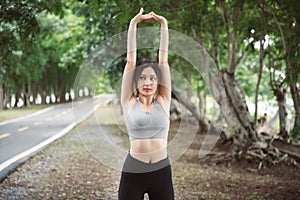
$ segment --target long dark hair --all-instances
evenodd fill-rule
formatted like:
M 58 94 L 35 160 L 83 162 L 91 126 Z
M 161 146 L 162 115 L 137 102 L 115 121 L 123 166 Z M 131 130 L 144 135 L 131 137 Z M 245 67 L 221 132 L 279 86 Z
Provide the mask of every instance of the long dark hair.
M 150 67 L 153 69 L 158 79 L 158 88 L 159 88 L 161 76 L 161 74 L 160 70 L 158 66 L 158 63 L 156 62 L 144 60 L 140 62 L 139 62 L 135 69 L 134 78 L 134 95 L 137 96 L 139 95 L 137 87 L 140 76 L 144 69 Z

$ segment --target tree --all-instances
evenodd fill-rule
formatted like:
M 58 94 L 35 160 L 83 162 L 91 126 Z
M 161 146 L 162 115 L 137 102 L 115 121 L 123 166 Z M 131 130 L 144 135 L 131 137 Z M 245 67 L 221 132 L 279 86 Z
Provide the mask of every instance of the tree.
M 241 72 L 242 65 L 249 60 L 248 54 L 255 55 L 259 60 L 259 66 L 262 76 L 263 67 L 265 62 L 264 49 L 266 33 L 275 35 L 273 27 L 266 27 L 267 20 L 270 20 L 270 2 L 264 1 L 244 2 L 233 0 L 225 2 L 219 1 L 210 1 L 174 2 L 168 1 L 160 2 L 154 1 L 129 3 L 122 1 L 117 1 L 111 2 L 113 12 L 111 20 L 113 24 L 117 24 L 122 30 L 126 30 L 128 21 L 138 8 L 143 6 L 150 10 L 154 10 L 170 19 L 170 28 L 176 28 L 189 35 L 200 42 L 214 61 L 218 73 L 209 74 L 210 80 L 211 88 L 219 88 L 217 92 L 220 97 L 216 97 L 229 128 L 226 132 L 233 137 L 234 143 L 234 152 L 239 153 L 244 152 L 261 140 L 255 129 L 255 124 L 257 116 L 257 111 L 253 120 L 247 107 L 244 91 L 240 86 L 238 74 L 237 72 Z M 253 46 L 256 41 L 260 42 L 260 58 L 256 51 L 253 51 Z M 261 79 L 260 75 L 256 87 L 256 103 L 258 100 L 258 95 L 260 91 Z M 98 7 L 100 5 L 90 0 L 88 4 Z M 192 75 L 190 75 L 190 80 L 198 80 Z M 208 73 L 214 71 L 214 69 L 207 69 Z M 183 66 L 181 71 L 187 70 Z M 275 40 L 279 37 L 277 33 Z M 128 9 L 128 13 L 123 11 Z M 119 67 L 116 71 L 121 71 Z M 257 12 L 258 8 L 261 12 Z M 255 30 L 254 34 L 251 30 Z
M 299 86 L 298 82 L 300 77 L 300 61 L 299 59 L 300 41 L 298 36 L 300 32 L 299 27 L 300 15 L 298 9 L 299 5 L 300 5 L 299 1 L 286 2 L 279 0 L 278 1 L 274 1 L 273 5 L 271 12 L 275 22 L 275 24 L 278 30 L 276 35 L 280 36 L 281 40 L 280 44 L 279 49 L 281 49 L 284 55 L 284 59 L 286 63 L 286 74 L 287 78 L 286 80 L 289 85 L 290 90 L 294 105 L 295 113 L 295 122 L 294 126 L 300 122 L 300 107 Z
M 13 79 L 18 79 L 15 75 L 21 74 L 25 71 L 26 75 L 26 70 L 24 70 L 24 66 L 15 64 L 16 60 L 19 60 L 20 54 L 21 56 L 25 48 L 29 48 L 34 45 L 34 39 L 37 34 L 39 30 L 37 19 L 38 14 L 44 11 L 62 15 L 62 1 L 54 1 L 40 2 L 26 0 L 24 1 L 11 0 L 13 1 L 3 0 L 0 5 L 0 22 L 1 32 L 0 39 L 1 43 L 0 62 L 0 87 L 1 85 L 0 94 L 0 108 L 1 110 L 6 107 L 6 103 L 9 99 L 11 87 L 13 85 L 18 81 Z M 6 100 L 3 102 L 4 98 Z
M 269 74 L 270 72 L 270 84 L 278 103 L 279 110 L 280 134 L 285 140 L 289 140 L 286 117 L 287 117 L 286 98 L 288 91 L 290 91 L 294 105 L 294 127 L 299 121 L 299 113 L 300 109 L 299 98 L 299 87 L 297 83 L 299 82 L 299 61 L 298 57 L 299 51 L 299 37 L 297 36 L 299 33 L 299 24 L 300 16 L 295 6 L 300 3 L 297 1 L 287 3 L 279 0 L 280 1 L 262 1 L 266 5 L 265 7 L 264 14 L 267 18 L 269 26 L 267 30 L 271 40 L 275 44 L 268 44 L 267 51 Z
M 249 147 L 259 140 L 258 136 L 255 130 L 254 124 L 247 107 L 245 97 L 236 78 L 236 70 L 245 58 L 247 50 L 243 40 L 247 38 L 247 34 L 251 27 L 246 25 L 246 20 L 250 15 L 255 16 L 254 8 L 250 5 L 239 1 L 230 1 L 226 3 L 221 1 L 204 1 L 206 2 L 196 4 L 192 6 L 190 13 L 198 13 L 193 17 L 193 21 L 187 20 L 192 18 L 188 15 L 183 20 L 184 26 L 189 30 L 196 33 L 197 39 L 201 41 L 213 59 L 217 68 L 218 73 L 209 75 L 211 88 L 215 88 L 214 95 L 221 109 L 229 129 L 227 131 L 233 138 L 234 143 L 233 147 L 233 151 L 237 154 L 245 153 Z M 196 20 L 201 23 L 193 23 Z M 213 70 L 211 68 L 208 72 Z
M 40 16 L 39 20 L 41 28 L 41 32 L 38 38 L 37 38 L 42 48 L 47 59 L 43 73 L 43 86 L 40 92 L 44 96 L 48 96 L 52 94 L 55 96 L 57 102 L 66 102 L 65 95 L 72 89 L 76 76 L 77 72 L 85 54 L 85 49 L 81 42 L 84 38 L 84 29 L 82 25 L 84 20 L 78 17 L 67 10 L 63 19 L 53 15 L 46 14 Z
M 222 1 L 218 0 L 192 1 L 139 1 L 129 2 L 118 0 L 100 2 L 96 0 L 82 1 L 51 1 L 46 4 L 24 0 L 26 1 L 1 1 L 1 33 L 0 40 L 4 50 L 0 52 L 0 104 L 8 104 L 13 93 L 15 97 L 21 96 L 29 105 L 28 97 L 40 95 L 44 103 L 47 96 L 54 95 L 57 101 L 63 102 L 65 94 L 70 91 L 81 63 L 85 65 L 92 64 L 83 62 L 101 43 L 114 35 L 127 30 L 129 20 L 142 6 L 148 11 L 154 10 L 168 19 L 170 29 L 174 29 L 189 36 L 200 44 L 202 52 L 201 56 L 203 63 L 196 63 L 195 66 L 203 65 L 208 79 L 203 79 L 189 61 L 183 61 L 176 55 L 170 53 L 170 64 L 172 68 L 186 77 L 193 90 L 198 91 L 196 98 L 192 98 L 191 92 L 181 87 L 181 80 L 174 80 L 174 95 L 185 100 L 181 100 L 204 128 L 207 124 L 208 116 L 204 108 L 206 97 L 213 96 L 221 109 L 220 118 L 224 118 L 228 127 L 225 131 L 227 137 L 233 141 L 233 152 L 238 156 L 258 146 L 267 149 L 268 145 L 257 132 L 255 124 L 258 117 L 258 111 L 257 106 L 261 98 L 277 99 L 280 112 L 280 132 L 286 135 L 286 115 L 285 98 L 290 95 L 293 99 L 295 126 L 299 123 L 299 69 L 299 22 L 300 17 L 297 9 L 300 5 L 298 1 L 294 0 L 288 2 L 281 0 L 258 0 L 249 2 L 237 0 Z M 122 56 L 113 63 L 96 63 L 101 70 L 108 72 L 102 76 L 104 80 L 97 89 L 103 91 L 103 83 L 109 84 L 109 89 L 114 88 L 120 79 L 123 70 L 126 57 Z M 256 104 L 253 119 L 248 109 L 246 99 Z M 139 53 L 138 57 L 155 58 L 150 56 L 153 52 L 148 49 Z M 113 57 L 113 47 L 108 47 L 107 56 Z M 86 80 L 86 86 L 90 91 L 93 87 L 91 81 Z M 153 26 L 145 23 L 140 27 Z M 209 59 L 214 65 L 208 64 Z M 207 84 L 211 94 L 206 89 Z M 96 78 L 96 74 L 91 74 Z

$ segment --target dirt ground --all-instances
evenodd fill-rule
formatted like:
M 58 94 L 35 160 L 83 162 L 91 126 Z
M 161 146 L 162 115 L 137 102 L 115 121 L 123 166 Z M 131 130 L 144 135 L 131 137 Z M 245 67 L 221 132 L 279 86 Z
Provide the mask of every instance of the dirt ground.
M 279 200 L 286 199 L 293 200 L 300 199 L 300 172 L 299 167 L 282 163 L 275 165 L 264 166 L 262 169 L 258 170 L 258 162 L 245 160 L 235 160 L 225 154 L 223 143 L 218 143 L 211 154 L 201 159 L 198 155 L 204 136 L 199 134 L 193 141 L 192 145 L 189 148 L 179 159 L 172 163 L 174 191 L 176 199 L 188 200 L 207 199 L 232 199 L 236 200 L 243 199 L 274 199 Z M 100 199 L 102 200 L 117 199 L 118 184 L 120 179 L 120 171 L 108 167 L 91 155 L 91 152 L 86 149 L 76 130 L 73 130 L 65 136 L 31 158 L 14 172 L 7 177 L 0 185 L 0 199 L 10 200 L 15 199 L 32 199 L 36 200 L 43 199 Z M 120 137 L 125 142 L 129 140 L 117 130 L 116 125 L 107 123 L 102 125 L 117 137 Z M 177 124 L 173 123 L 171 126 L 171 134 L 176 132 Z M 86 122 L 79 125 L 80 128 L 86 126 Z M 101 122 L 106 116 L 101 116 Z M 106 113 L 102 110 L 100 115 Z M 88 131 L 99 131 L 97 129 Z

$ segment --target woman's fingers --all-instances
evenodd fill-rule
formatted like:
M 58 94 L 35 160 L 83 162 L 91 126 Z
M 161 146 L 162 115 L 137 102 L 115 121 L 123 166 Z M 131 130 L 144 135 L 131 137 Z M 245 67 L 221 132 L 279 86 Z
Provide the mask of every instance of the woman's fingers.
M 143 22 L 144 21 L 153 21 L 154 19 L 154 17 L 152 15 L 148 14 L 144 15 L 142 17 Z
M 142 8 L 140 8 L 140 10 L 138 14 L 136 14 L 136 16 L 132 18 L 132 20 L 130 21 L 137 23 L 138 23 L 143 20 L 143 15 L 144 9 Z
M 162 22 L 166 19 L 165 18 L 159 15 L 158 15 L 152 11 L 152 12 L 149 13 L 149 15 L 153 16 L 153 19 L 158 22 Z
M 144 9 L 142 8 L 141 7 L 139 13 L 131 20 L 137 23 L 141 22 L 142 21 L 154 21 L 162 23 L 166 21 L 165 18 L 159 15 L 158 15 L 152 11 L 150 13 L 146 14 L 143 15 Z
M 154 13 L 152 10 L 149 14 L 156 18 L 157 18 L 161 17 L 155 13 Z
M 139 13 L 141 16 L 144 11 L 143 7 L 141 8 L 140 9 Z

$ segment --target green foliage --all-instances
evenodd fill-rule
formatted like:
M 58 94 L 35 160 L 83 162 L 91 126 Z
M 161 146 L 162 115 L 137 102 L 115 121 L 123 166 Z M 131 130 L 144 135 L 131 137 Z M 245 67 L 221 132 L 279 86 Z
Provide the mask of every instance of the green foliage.
M 108 77 L 108 74 L 110 73 L 104 73 L 102 74 L 101 74 L 98 80 L 98 81 L 95 91 L 95 95 L 97 95 L 105 93 L 112 93 L 117 92 L 111 87 L 112 83 L 111 85 L 110 80 Z
M 293 141 L 298 141 L 296 140 L 300 139 L 300 122 L 296 123 L 292 130 L 289 132 L 291 133 L 289 133 L 292 138 Z
M 36 1 L 26 0 L 22 1 L 12 0 L 3 0 L 0 4 L 0 39 L 1 43 L 0 60 L 0 81 L 4 84 L 4 88 L 9 91 L 13 91 L 20 94 L 23 92 L 24 85 L 32 83 L 37 83 L 42 77 L 41 71 L 46 61 L 41 48 L 36 40 L 40 33 L 40 27 L 38 21 L 38 17 L 40 13 L 44 12 L 48 13 L 52 12 L 63 17 L 62 5 L 61 1 Z M 0 101 L 2 105 L 2 98 Z
M 292 74 L 295 82 L 299 84 L 300 73 L 299 40 L 299 1 L 295 0 L 289 1 L 280 0 L 260 1 L 250 1 L 230 0 L 225 2 L 213 0 L 201 1 L 173 1 L 169 0 L 129 1 L 114 0 L 62 1 L 3 0 L 0 4 L 0 41 L 1 45 L 0 58 L 0 79 L 4 84 L 4 88 L 9 88 L 11 93 L 22 93 L 24 83 L 31 85 L 32 91 L 36 90 L 47 95 L 53 93 L 57 94 L 61 91 L 68 92 L 73 86 L 78 70 L 88 55 L 106 40 L 112 36 L 127 30 L 129 21 L 138 11 L 140 7 L 144 7 L 145 13 L 153 11 L 166 17 L 170 28 L 190 36 L 207 48 L 211 56 L 221 69 L 228 69 L 228 51 L 230 47 L 227 42 L 232 39 L 233 30 L 237 27 L 237 43 L 235 49 L 235 74 L 245 95 L 252 101 L 254 96 L 259 64 L 259 50 L 255 44 L 261 40 L 262 33 L 268 35 L 270 44 L 265 50 L 263 71 L 259 94 L 259 99 L 264 100 L 274 99 L 273 89 L 269 86 L 271 77 L 274 84 L 283 83 L 287 88 L 291 80 L 286 75 L 286 60 L 290 60 L 292 64 Z M 103 68 L 103 73 L 97 82 L 96 93 L 111 91 L 119 86 L 127 55 L 123 55 L 112 63 L 99 66 Z M 170 67 L 184 76 L 195 91 L 207 91 L 205 84 L 197 71 L 189 62 L 170 52 L 169 57 Z M 146 59 L 155 60 L 156 50 L 146 50 L 138 51 L 138 59 Z M 173 83 L 175 88 L 181 91 L 186 92 L 181 86 L 181 80 L 175 77 Z M 139 27 L 155 26 L 160 27 L 155 23 L 140 23 Z M 228 14 L 228 27 L 225 26 L 223 14 Z M 244 52 L 248 53 L 238 66 L 238 60 Z M 234 21 L 234 17 L 238 10 L 240 15 L 237 21 Z M 105 52 L 113 57 L 114 52 Z M 94 83 L 87 82 L 89 87 Z
M 51 12 L 62 15 L 62 2 L 53 0 L 49 1 L 40 1 L 42 2 L 26 0 L 22 1 L 14 0 L 3 0 L 0 4 L 0 22 L 1 20 L 0 27 L 1 34 L 0 38 L 2 50 L 0 54 L 0 57 L 10 55 L 14 51 L 18 50 L 17 48 L 19 43 L 31 44 L 34 38 L 39 32 L 39 28 L 37 20 L 37 15 L 44 11 Z

